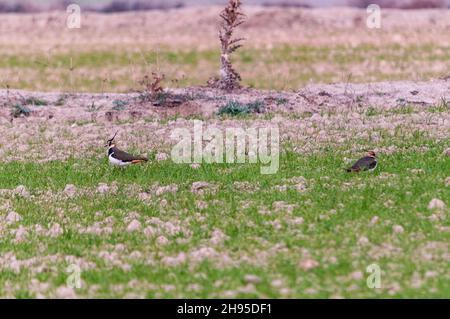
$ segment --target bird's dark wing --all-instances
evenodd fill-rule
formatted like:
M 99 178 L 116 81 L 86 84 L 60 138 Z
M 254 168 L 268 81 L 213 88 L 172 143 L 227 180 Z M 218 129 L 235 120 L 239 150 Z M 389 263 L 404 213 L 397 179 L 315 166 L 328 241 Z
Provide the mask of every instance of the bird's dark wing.
M 365 170 L 369 170 L 375 168 L 377 164 L 377 160 L 373 157 L 364 157 L 359 160 L 352 166 L 352 170 L 356 171 Z
M 113 157 L 119 160 L 124 162 L 143 161 L 147 161 L 148 159 L 144 157 L 142 157 L 134 156 L 130 154 L 120 150 L 116 148 L 114 148 L 112 149 L 114 153 Z

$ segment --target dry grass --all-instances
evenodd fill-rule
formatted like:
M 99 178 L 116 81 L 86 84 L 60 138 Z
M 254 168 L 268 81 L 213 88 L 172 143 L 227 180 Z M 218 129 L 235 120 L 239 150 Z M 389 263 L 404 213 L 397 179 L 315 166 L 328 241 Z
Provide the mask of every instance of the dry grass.
M 166 12 L 129 13 L 107 15 L 88 13 L 82 17 L 82 30 L 70 30 L 65 28 L 65 13 L 57 13 L 30 15 L 3 15 L 0 30 L 0 53 L 3 57 L 0 67 L 1 86 L 36 90 L 69 91 L 127 91 L 138 88 L 142 77 L 157 69 L 165 73 L 168 80 L 178 80 L 171 86 L 181 86 L 205 84 L 210 76 L 219 70 L 220 54 L 217 43 L 217 15 L 222 8 L 191 8 Z M 450 13 L 444 10 L 410 11 L 383 10 L 382 30 L 370 30 L 365 27 L 365 11 L 354 9 L 326 9 L 316 10 L 245 7 L 248 19 L 237 36 L 247 38 L 246 47 L 234 57 L 233 62 L 244 78 L 244 84 L 261 88 L 294 89 L 311 82 L 343 82 L 351 73 L 353 82 L 408 79 L 413 80 L 429 79 L 448 75 L 450 67 L 449 56 L 450 39 L 446 36 L 450 27 Z

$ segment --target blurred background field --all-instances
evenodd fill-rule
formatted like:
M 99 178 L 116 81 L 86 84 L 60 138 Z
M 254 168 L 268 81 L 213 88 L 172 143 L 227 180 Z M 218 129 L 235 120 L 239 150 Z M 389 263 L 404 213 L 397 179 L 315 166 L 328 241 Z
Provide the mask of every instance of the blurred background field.
M 187 7 L 165 10 L 134 11 L 108 14 L 88 10 L 82 11 L 81 29 L 70 29 L 66 27 L 67 12 L 60 10 L 45 10 L 41 12 L 3 14 L 0 20 L 0 87 L 44 91 L 103 92 L 129 92 L 140 88 L 140 81 L 155 70 L 166 74 L 166 85 L 172 87 L 204 85 L 211 76 L 216 76 L 219 68 L 218 17 L 221 6 L 189 6 L 203 1 L 182 1 Z M 425 80 L 450 76 L 450 9 L 408 10 L 382 9 L 382 29 L 368 29 L 366 25 L 367 10 L 347 7 L 335 8 L 311 8 L 247 5 L 244 9 L 249 19 L 241 28 L 238 35 L 246 38 L 244 48 L 235 53 L 234 60 L 246 86 L 264 89 L 295 90 L 309 83 L 366 82 L 397 80 Z M 112 5 L 107 1 L 89 1 L 89 7 Z M 298 2 L 273 1 L 279 5 Z M 445 6 L 446 2 L 437 1 L 434 6 Z M 322 5 L 337 4 L 332 1 L 322 1 Z M 268 4 L 268 1 L 254 1 L 250 3 Z M 425 1 L 425 7 L 434 1 Z M 405 6 L 412 1 L 400 2 Z M 350 3 L 361 5 L 363 1 Z
M 70 3 L 76 3 L 87 9 L 88 8 L 98 10 L 123 10 L 127 8 L 142 9 L 150 9 L 160 7 L 173 7 L 207 5 L 223 5 L 227 0 L 79 0 L 75 1 L 65 0 L 42 0 L 38 1 L 26 0 L 4 0 L 0 9 L 8 9 L 17 11 L 44 10 L 51 8 L 60 8 L 65 7 Z M 366 0 L 246 0 L 244 4 L 251 5 L 294 7 L 319 7 L 342 6 L 347 6 L 366 7 L 370 4 L 375 3 L 384 7 L 408 9 L 433 8 L 444 8 L 450 6 L 450 0 L 376 0 L 372 1 Z

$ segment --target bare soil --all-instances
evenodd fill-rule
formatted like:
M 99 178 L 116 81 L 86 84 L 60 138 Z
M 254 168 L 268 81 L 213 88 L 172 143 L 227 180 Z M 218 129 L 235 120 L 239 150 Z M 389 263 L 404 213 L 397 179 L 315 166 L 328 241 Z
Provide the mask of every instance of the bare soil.
M 230 94 L 206 88 L 189 88 L 169 91 L 173 94 L 188 97 L 183 104 L 173 107 L 155 106 L 150 102 L 140 102 L 140 94 L 75 94 L 45 93 L 18 91 L 0 91 L 0 137 L 2 161 L 21 160 L 31 160 L 44 161 L 91 155 L 100 157 L 104 155 L 102 149 L 104 143 L 116 130 L 120 130 L 119 139 L 124 148 L 134 148 L 168 153 L 175 142 L 170 139 L 171 132 L 178 127 L 190 127 L 190 119 L 201 118 L 208 124 L 224 127 L 245 125 L 245 118 L 218 117 L 217 110 L 230 101 L 249 102 L 262 101 L 265 109 L 264 114 L 255 114 L 250 117 L 252 125 L 261 126 L 273 123 L 279 126 L 284 141 L 297 145 L 299 152 L 310 152 L 324 145 L 341 145 L 358 138 L 376 142 L 382 132 L 394 136 L 400 128 L 403 134 L 410 135 L 421 132 L 434 139 L 448 139 L 450 128 L 450 113 L 448 109 L 450 98 L 450 80 L 437 80 L 426 82 L 401 82 L 358 84 L 345 83 L 329 85 L 310 85 L 297 91 L 283 92 L 246 89 Z M 13 117 L 14 106 L 31 98 L 48 102 L 46 106 L 28 105 L 31 114 Z

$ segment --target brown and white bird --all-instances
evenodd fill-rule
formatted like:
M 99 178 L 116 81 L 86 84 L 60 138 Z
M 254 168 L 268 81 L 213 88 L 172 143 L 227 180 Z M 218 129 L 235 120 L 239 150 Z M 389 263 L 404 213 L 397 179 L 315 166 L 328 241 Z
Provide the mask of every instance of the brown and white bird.
M 107 142 L 106 147 L 108 147 L 108 156 L 110 164 L 113 165 L 122 167 L 127 166 L 133 164 L 137 164 L 149 161 L 146 157 L 142 157 L 134 156 L 121 150 L 117 148 L 114 142 L 114 140 L 118 132 L 116 132 L 114 136 L 110 139 Z
M 369 171 L 373 171 L 377 168 L 378 163 L 375 152 L 373 151 L 369 151 L 367 155 L 364 157 L 360 159 L 351 167 L 347 169 L 347 172 L 354 172 Z

